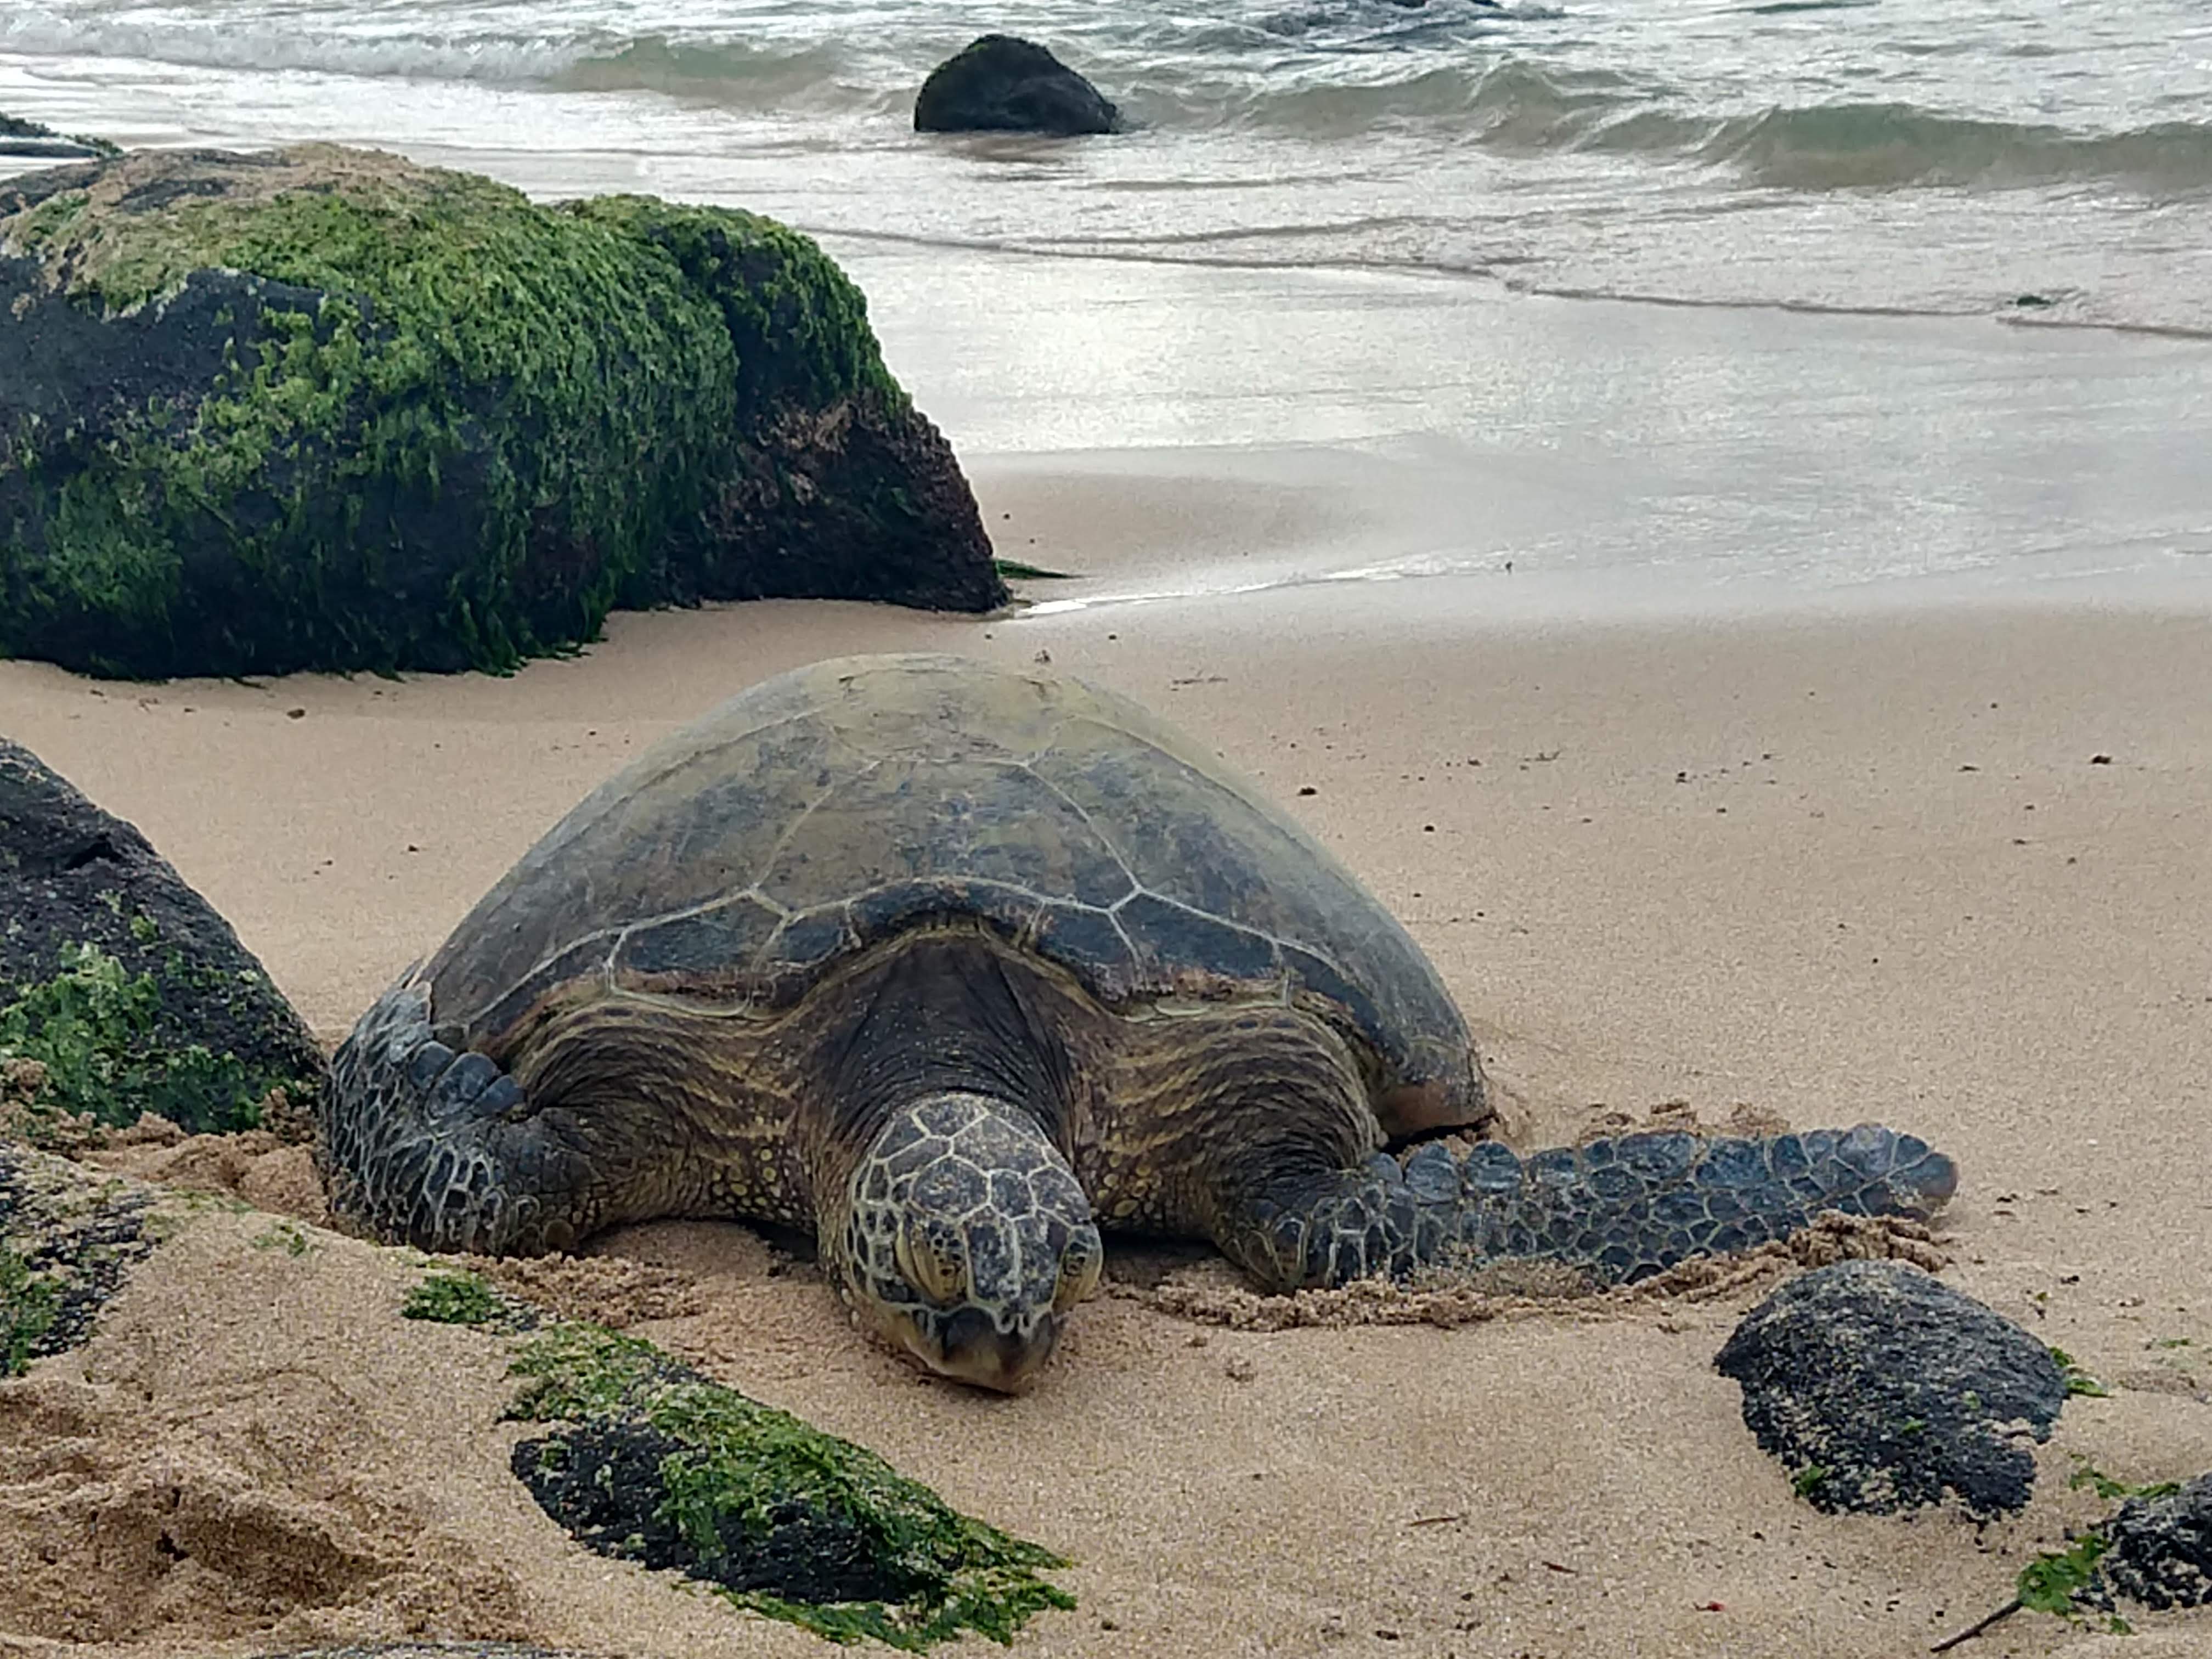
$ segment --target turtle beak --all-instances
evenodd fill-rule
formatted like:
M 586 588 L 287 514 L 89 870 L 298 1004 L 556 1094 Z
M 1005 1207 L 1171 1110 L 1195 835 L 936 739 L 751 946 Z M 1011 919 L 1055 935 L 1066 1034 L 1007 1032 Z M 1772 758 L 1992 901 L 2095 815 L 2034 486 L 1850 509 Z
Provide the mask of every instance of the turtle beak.
M 928 1369 L 974 1386 L 1010 1395 L 1025 1392 L 1056 1346 L 1062 1322 L 1060 1316 L 1046 1314 L 1027 1333 L 1002 1331 L 987 1312 L 969 1306 L 931 1322 L 933 1329 L 910 1328 L 906 1346 Z

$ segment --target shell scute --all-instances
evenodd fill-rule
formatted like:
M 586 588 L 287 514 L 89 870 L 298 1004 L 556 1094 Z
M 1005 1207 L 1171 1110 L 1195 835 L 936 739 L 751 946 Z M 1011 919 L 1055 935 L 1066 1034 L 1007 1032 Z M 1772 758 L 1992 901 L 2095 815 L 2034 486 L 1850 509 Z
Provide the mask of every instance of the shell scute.
M 1276 939 L 1150 892 L 1138 892 L 1114 913 L 1133 946 L 1139 974 L 1152 981 L 1174 987 L 1182 994 L 1201 996 L 1281 983 L 1283 953 Z
M 613 955 L 613 971 L 619 981 L 648 988 L 732 985 L 737 974 L 754 963 L 786 921 L 784 916 L 749 892 L 725 904 L 641 925 L 624 933 Z
M 1038 920 L 1032 936 L 1033 946 L 1047 959 L 1070 971 L 1109 1003 L 1123 1002 L 1137 995 L 1142 983 L 1133 945 L 1109 913 L 1072 905 L 1048 906 Z
M 1035 932 L 1041 901 L 1033 891 L 997 882 L 943 878 L 893 884 L 860 893 L 845 907 L 854 940 L 863 949 L 923 925 L 980 920 L 1005 939 L 1019 939 Z

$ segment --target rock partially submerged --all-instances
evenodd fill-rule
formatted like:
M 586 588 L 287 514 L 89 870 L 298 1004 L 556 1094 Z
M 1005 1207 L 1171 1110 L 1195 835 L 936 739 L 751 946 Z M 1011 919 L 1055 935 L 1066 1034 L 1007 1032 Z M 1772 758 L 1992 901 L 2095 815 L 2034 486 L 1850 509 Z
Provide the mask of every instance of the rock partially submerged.
M 0 738 L 0 1062 L 9 1062 L 22 1109 L 86 1115 L 109 1125 L 125 1125 L 152 1111 L 191 1131 L 253 1127 L 275 1090 L 304 1116 L 320 1084 L 325 1061 L 303 1024 L 227 922 L 163 860 L 137 828 L 104 811 L 27 750 Z
M 120 155 L 119 147 L 103 138 L 64 135 L 45 125 L 0 112 L 0 164 L 18 161 L 91 159 Z M 15 170 L 1 164 L 0 172 Z
M 930 73 L 917 96 L 913 119 L 916 131 L 931 132 L 1004 131 L 1069 136 L 1112 133 L 1121 129 L 1120 112 L 1088 80 L 1063 64 L 1048 49 L 1017 37 L 993 33 L 980 38 Z
M 1820 1510 L 1884 1513 L 1938 1503 L 1948 1491 L 1978 1517 L 2008 1513 L 2027 1504 L 2036 1470 L 2028 1439 L 2046 1440 L 2068 1395 L 2065 1376 L 2050 1350 L 2021 1327 L 1917 1268 L 1891 1261 L 1851 1261 L 1824 1267 L 1788 1283 L 1744 1318 L 1715 1360 L 1718 1369 L 1741 1385 L 1743 1419 L 1763 1448 L 1791 1468 L 1799 1492 Z
M 321 144 L 264 155 L 146 151 L 0 185 L 0 655 L 37 656 L 86 672 L 138 677 L 325 670 L 500 669 L 594 638 L 610 607 L 767 596 L 872 598 L 933 608 L 982 611 L 1006 599 L 972 496 L 949 447 L 884 368 L 860 292 L 811 240 L 755 215 L 623 196 L 547 207 L 485 179 Z

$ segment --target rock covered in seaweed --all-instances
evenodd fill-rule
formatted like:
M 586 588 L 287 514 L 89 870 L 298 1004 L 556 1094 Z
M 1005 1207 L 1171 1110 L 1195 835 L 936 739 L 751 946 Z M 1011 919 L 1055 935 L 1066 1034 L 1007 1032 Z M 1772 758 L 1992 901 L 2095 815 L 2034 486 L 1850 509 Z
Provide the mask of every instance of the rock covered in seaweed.
M 1121 129 L 1120 112 L 1091 82 L 1043 47 L 1012 35 L 990 34 L 980 38 L 929 74 L 917 97 L 913 118 L 916 131 L 1008 131 L 1068 136 L 1114 133 Z
M 562 1322 L 534 1334 L 518 1351 L 514 1370 L 526 1381 L 512 1414 L 546 1431 L 514 1446 L 512 1467 L 544 1509 L 592 1550 L 710 1582 L 737 1605 L 791 1621 L 843 1643 L 869 1637 L 895 1648 L 915 1651 L 971 1632 L 1006 1643 L 1037 1613 L 1076 1603 L 1040 1573 L 1067 1564 L 1048 1551 L 960 1513 L 872 1453 L 715 1382 L 644 1341 L 591 1325 Z
M 35 1062 L 40 1079 L 33 1104 L 124 1125 L 153 1111 L 191 1131 L 224 1131 L 258 1125 L 264 1101 L 279 1088 L 304 1117 L 321 1082 L 325 1061 L 301 1021 L 227 921 L 164 860 L 135 827 L 106 812 L 25 749 L 0 738 L 0 1060 Z
M 1884 1513 L 1938 1503 L 1948 1489 L 1970 1513 L 1984 1517 L 2020 1510 L 2030 1497 L 2036 1466 L 2027 1439 L 2046 1440 L 2067 1396 L 2065 1376 L 2049 1349 L 2017 1324 L 1916 1267 L 1887 1260 L 1836 1262 L 1789 1282 L 1745 1317 L 1716 1358 L 1717 1368 L 1742 1386 L 1742 1417 L 1762 1448 L 1792 1468 L 1799 1492 L 1820 1510 Z
M 110 141 L 100 138 L 62 134 L 42 124 L 0 112 L 0 174 L 15 169 L 4 164 L 20 161 L 75 160 L 112 156 L 120 154 L 119 148 Z
M 320 144 L 275 153 L 151 152 L 40 173 L 0 186 L 0 655 L 34 655 L 84 671 L 145 677 L 365 669 L 496 670 L 593 638 L 610 607 L 772 595 L 878 599 L 935 608 L 986 610 L 1006 598 L 972 497 L 948 447 L 884 369 L 858 290 L 811 241 L 756 215 L 624 197 L 548 207 L 487 179 Z

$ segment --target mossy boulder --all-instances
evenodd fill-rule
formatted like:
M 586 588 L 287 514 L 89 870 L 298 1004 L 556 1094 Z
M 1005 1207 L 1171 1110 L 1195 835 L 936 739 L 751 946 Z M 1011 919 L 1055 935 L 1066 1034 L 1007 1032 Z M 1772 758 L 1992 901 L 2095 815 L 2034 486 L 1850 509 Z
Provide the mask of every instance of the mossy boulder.
M 972 1632 L 1006 1643 L 1037 1612 L 1073 1607 L 1073 1599 L 1040 1574 L 1066 1564 L 1051 1553 L 963 1515 L 872 1453 L 711 1380 L 646 1342 L 588 1324 L 562 1322 L 539 1329 L 520 1346 L 514 1369 L 526 1381 L 512 1413 L 549 1431 L 516 1444 L 512 1467 L 547 1511 L 594 1551 L 708 1581 L 736 1604 L 846 1642 L 867 1637 L 911 1651 Z
M 0 112 L 0 172 L 14 171 L 13 163 L 22 161 L 88 159 L 120 155 L 119 148 L 106 139 L 62 134 L 42 124 Z
M 546 206 L 485 179 L 321 144 L 273 153 L 141 152 L 0 184 L 0 654 L 39 656 L 84 672 L 148 678 L 322 670 L 498 670 L 595 638 L 610 608 L 769 596 L 875 599 L 939 609 L 985 610 L 1006 599 L 973 498 L 948 447 L 884 368 L 860 292 L 810 240 L 752 214 L 622 197 Z
M 79 1115 L 118 1126 L 154 1111 L 194 1132 L 254 1127 L 277 1090 L 304 1121 L 323 1075 L 325 1060 L 301 1020 L 224 919 L 181 878 L 133 826 L 105 812 L 27 750 L 0 738 L 0 1063 L 9 1063 L 31 1113 Z

